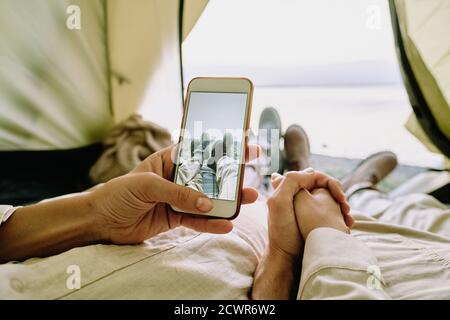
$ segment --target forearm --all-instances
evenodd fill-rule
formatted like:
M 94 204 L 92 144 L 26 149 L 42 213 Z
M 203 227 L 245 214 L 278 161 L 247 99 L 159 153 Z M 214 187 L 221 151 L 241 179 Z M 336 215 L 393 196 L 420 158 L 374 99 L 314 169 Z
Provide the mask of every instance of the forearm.
M 92 244 L 100 241 L 101 237 L 96 231 L 96 222 L 91 203 L 88 194 L 81 194 L 72 197 L 47 201 L 18 209 L 0 228 L 0 263 L 3 263 L 14 260 L 23 260 L 32 257 L 43 257 L 59 253 L 78 246 L 82 246 Z
M 366 244 L 354 237 L 340 230 L 324 227 L 313 230 L 307 238 L 304 251 L 302 275 L 297 298 L 301 300 L 344 299 L 359 300 L 374 299 L 387 299 L 391 298 L 385 290 L 381 269 L 376 257 Z
M 251 298 L 255 300 L 287 300 L 291 298 L 296 294 L 299 280 L 300 266 L 301 258 L 288 257 L 286 254 L 268 247 L 262 260 L 259 264 L 255 273 L 255 278 Z

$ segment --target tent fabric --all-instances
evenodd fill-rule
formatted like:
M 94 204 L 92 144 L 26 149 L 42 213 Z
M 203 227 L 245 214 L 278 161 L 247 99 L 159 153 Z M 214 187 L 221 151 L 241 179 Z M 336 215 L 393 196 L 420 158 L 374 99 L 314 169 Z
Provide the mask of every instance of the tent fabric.
M 183 19 L 182 36 L 183 42 L 187 38 L 199 18 L 208 4 L 209 0 L 183 0 Z
M 108 97 L 107 62 L 105 58 L 104 33 L 103 27 L 105 18 L 102 0 L 62 0 L 58 1 L 38 0 L 1 0 L 0 8 L 0 150 L 33 150 L 73 148 L 101 140 L 113 124 L 113 118 L 110 111 Z M 81 10 L 81 30 L 66 28 L 67 9 L 71 4 L 79 6 Z
M 208 2 L 204 0 L 133 0 L 132 4 L 127 0 L 65 0 L 55 1 L 1 0 L 0 5 L 0 94 L 0 150 L 47 150 L 76 148 L 101 141 L 113 126 L 141 108 L 145 102 L 150 120 L 164 124 L 164 112 L 181 113 L 183 101 L 180 48 L 181 37 L 180 16 L 181 7 L 186 16 L 182 19 L 185 38 Z M 75 30 L 65 27 L 69 15 L 67 9 L 71 4 L 80 7 L 81 29 Z
M 450 2 L 446 0 L 395 0 L 395 6 L 403 44 L 406 55 L 422 94 L 439 130 L 450 140 L 450 22 Z M 406 124 L 407 128 L 433 152 L 439 151 L 437 147 L 432 143 L 428 132 L 420 125 L 416 115 L 412 115 Z
M 417 118 L 413 112 L 409 117 L 405 125 L 408 131 L 412 133 L 428 150 L 434 153 L 440 154 L 441 152 L 433 143 L 430 139 L 427 134 L 422 127 L 417 119 Z M 448 169 L 449 167 L 450 169 L 450 160 L 448 157 L 444 157 L 444 167 Z
M 116 123 L 125 119 L 139 107 L 145 94 L 148 95 L 146 102 L 152 104 L 158 113 L 166 107 L 177 105 L 181 110 L 182 102 L 182 97 L 179 48 L 180 47 L 179 20 L 180 0 L 133 0 L 133 6 L 126 0 L 109 0 L 107 4 L 108 22 L 108 42 L 110 62 L 112 103 L 114 112 L 114 118 Z M 148 83 L 150 88 L 149 92 L 146 91 Z

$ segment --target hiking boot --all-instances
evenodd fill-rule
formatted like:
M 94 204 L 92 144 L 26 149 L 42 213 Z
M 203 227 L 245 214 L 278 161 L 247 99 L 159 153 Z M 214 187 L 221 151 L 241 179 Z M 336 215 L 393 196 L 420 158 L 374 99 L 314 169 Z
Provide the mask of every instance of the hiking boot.
M 310 145 L 308 137 L 305 131 L 300 125 L 296 125 L 289 126 L 284 135 L 284 147 L 285 169 L 287 171 L 298 171 L 303 170 L 309 167 Z

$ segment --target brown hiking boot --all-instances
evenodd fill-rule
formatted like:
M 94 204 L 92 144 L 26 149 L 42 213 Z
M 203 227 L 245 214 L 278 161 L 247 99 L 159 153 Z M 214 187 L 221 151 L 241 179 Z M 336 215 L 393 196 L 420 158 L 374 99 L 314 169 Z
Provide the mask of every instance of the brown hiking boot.
M 297 125 L 291 125 L 286 131 L 284 135 L 284 143 L 285 163 L 285 167 L 286 171 L 297 171 L 305 169 L 309 167 L 310 145 L 308 137 L 305 131 L 301 126 Z
M 387 151 L 382 151 L 384 152 L 375 153 L 364 160 L 349 174 L 343 178 L 341 180 L 344 191 L 348 191 L 352 187 L 359 185 L 364 186 L 364 188 L 372 188 L 382 180 L 390 173 L 392 172 L 397 165 L 397 158 L 394 153 Z

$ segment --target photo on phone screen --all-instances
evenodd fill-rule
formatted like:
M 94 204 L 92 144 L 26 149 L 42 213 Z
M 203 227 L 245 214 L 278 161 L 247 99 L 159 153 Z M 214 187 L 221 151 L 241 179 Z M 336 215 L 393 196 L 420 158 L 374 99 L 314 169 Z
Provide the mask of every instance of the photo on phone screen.
M 190 92 L 184 132 L 182 136 L 181 147 L 177 163 L 175 183 L 189 187 L 205 194 L 210 198 L 222 200 L 236 200 L 242 157 L 245 133 L 246 106 L 248 97 L 248 93 L 232 93 L 196 92 Z

